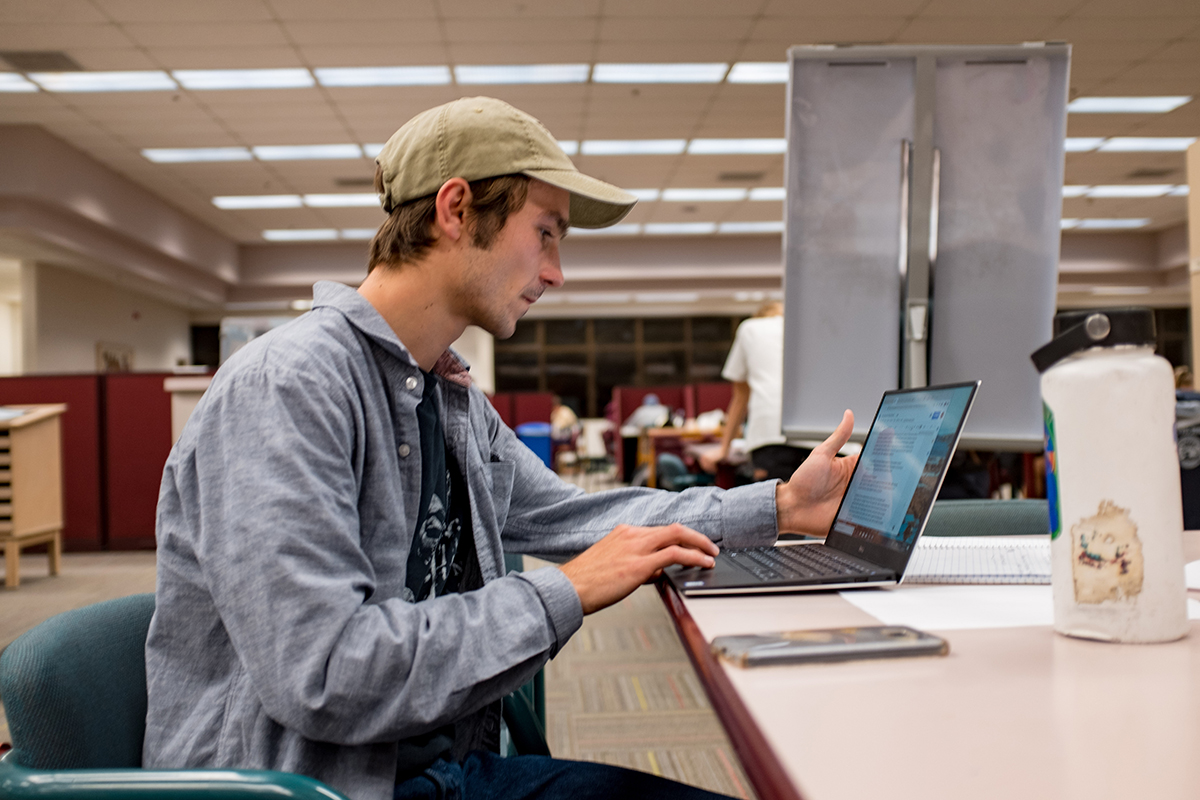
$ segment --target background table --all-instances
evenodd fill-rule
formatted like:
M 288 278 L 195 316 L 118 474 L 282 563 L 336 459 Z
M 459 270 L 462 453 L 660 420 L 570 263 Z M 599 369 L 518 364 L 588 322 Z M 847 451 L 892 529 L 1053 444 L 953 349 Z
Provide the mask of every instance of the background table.
M 714 707 L 760 797 L 835 800 L 875 795 L 894 800 L 941 798 L 1157 798 L 1193 798 L 1200 795 L 1200 621 L 1193 621 L 1187 638 L 1163 645 L 1121 645 L 1079 640 L 1055 634 L 1050 626 L 936 631 L 950 642 L 949 656 L 741 669 L 714 660 L 707 643 L 718 635 L 881 623 L 835 593 L 683 598 L 662 583 L 659 588 Z M 1185 560 L 1200 559 L 1200 532 L 1185 533 Z

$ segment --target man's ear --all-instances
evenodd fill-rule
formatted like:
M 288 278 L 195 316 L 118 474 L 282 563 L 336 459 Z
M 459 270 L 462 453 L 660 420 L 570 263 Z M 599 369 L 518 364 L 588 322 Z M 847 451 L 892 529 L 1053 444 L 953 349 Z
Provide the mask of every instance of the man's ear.
M 443 236 L 452 241 L 460 241 L 466 230 L 466 211 L 470 207 L 473 197 L 469 184 L 465 179 L 456 177 L 449 180 L 439 189 L 435 201 L 435 227 L 439 236 Z

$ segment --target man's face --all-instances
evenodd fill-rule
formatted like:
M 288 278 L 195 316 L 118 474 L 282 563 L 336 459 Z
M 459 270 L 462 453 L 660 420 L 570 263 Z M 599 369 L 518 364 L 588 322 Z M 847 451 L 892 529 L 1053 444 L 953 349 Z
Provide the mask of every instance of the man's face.
M 547 287 L 563 285 L 563 278 L 560 266 L 559 245 L 568 225 L 569 192 L 532 179 L 525 205 L 517 212 L 510 215 L 488 250 L 482 250 L 469 245 L 465 252 L 466 264 L 455 291 L 457 310 L 470 322 L 503 339 L 512 335 L 516 324 Z

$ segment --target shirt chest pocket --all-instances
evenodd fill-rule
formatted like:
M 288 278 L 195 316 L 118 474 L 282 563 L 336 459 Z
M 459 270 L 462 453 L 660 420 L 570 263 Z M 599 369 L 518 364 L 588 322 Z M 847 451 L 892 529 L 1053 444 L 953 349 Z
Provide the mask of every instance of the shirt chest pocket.
M 492 462 L 485 465 L 493 509 L 493 513 L 497 532 L 502 531 L 506 522 L 509 510 L 515 474 L 515 464 L 508 462 Z

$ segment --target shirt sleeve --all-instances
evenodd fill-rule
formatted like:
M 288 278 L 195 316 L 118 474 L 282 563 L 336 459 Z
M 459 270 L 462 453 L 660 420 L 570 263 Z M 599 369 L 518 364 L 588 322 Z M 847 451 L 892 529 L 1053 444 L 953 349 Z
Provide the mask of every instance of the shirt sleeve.
M 747 335 L 744 321 L 738 328 L 734 341 L 721 374 L 725 380 L 733 382 L 747 382 L 749 377 L 749 366 L 746 339 Z

